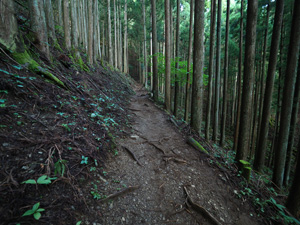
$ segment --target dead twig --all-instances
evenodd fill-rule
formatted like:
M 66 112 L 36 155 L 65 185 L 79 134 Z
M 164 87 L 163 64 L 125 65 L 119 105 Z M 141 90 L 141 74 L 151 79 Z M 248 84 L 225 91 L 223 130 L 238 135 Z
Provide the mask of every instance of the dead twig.
M 165 151 L 164 150 L 153 143 L 148 141 L 148 145 L 149 144 L 154 147 L 165 155 Z
M 136 157 L 134 153 L 126 147 L 124 146 L 121 147 L 126 150 L 137 163 L 138 165 L 143 166 Z
M 139 186 L 131 186 L 129 187 L 124 189 L 114 194 L 109 195 L 107 198 L 100 200 L 100 202 L 107 202 L 105 201 L 110 200 L 120 196 L 126 194 L 135 190 L 139 188 Z
M 186 188 L 187 187 L 183 187 L 185 193 L 187 197 L 187 202 L 191 207 L 192 209 L 201 214 L 212 222 L 212 224 L 219 225 L 221 225 L 221 223 L 213 216 L 204 208 L 197 204 L 193 202 Z

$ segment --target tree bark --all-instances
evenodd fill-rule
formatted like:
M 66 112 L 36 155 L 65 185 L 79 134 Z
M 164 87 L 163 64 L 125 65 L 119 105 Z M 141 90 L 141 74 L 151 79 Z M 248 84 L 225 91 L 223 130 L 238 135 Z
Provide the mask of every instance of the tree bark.
M 220 145 L 223 146 L 224 146 L 225 140 L 225 134 L 227 110 L 227 90 L 228 70 L 228 63 L 229 65 L 228 53 L 229 33 L 229 28 L 230 8 L 230 0 L 227 0 L 227 7 L 226 26 L 225 45 L 225 51 L 224 70 L 224 75 L 223 100 L 222 115 L 221 128 L 221 132 Z
M 71 49 L 71 45 L 70 32 L 70 26 L 69 9 L 69 1 L 67 0 L 63 0 L 63 9 L 64 13 L 63 17 L 64 23 L 64 36 L 66 48 L 69 50 Z
M 124 73 L 127 74 L 128 72 L 128 57 L 127 59 L 128 54 L 127 51 L 128 53 L 128 48 L 127 31 L 127 0 L 125 0 L 124 13 L 124 64 L 123 62 L 124 66 Z
M 110 13 L 111 15 L 110 8 L 110 0 L 107 0 L 107 12 L 108 32 L 108 61 L 111 66 L 115 65 L 113 63 L 113 54 L 112 45 L 111 28 L 111 17 Z
M 191 90 L 190 85 L 190 70 L 192 58 L 193 37 L 193 25 L 194 7 L 194 0 L 190 0 L 190 12 L 189 37 L 188 55 L 187 72 L 187 80 L 186 87 L 185 106 L 185 121 L 187 122 L 189 121 L 189 117 L 190 99 L 190 94 Z
M 146 88 L 147 88 L 147 84 L 148 80 L 147 78 L 148 74 L 147 75 L 148 70 L 147 57 L 147 41 L 146 34 L 147 36 L 146 29 L 146 20 L 145 3 L 146 5 L 145 0 L 143 0 L 142 4 L 144 5 L 142 5 L 143 11 L 143 44 L 144 60 L 144 77 L 143 81 Z
M 275 151 L 275 161 L 273 175 L 273 182 L 280 188 L 282 187 L 285 163 L 286 159 L 286 152 L 288 143 L 288 139 L 292 109 L 295 84 L 296 78 L 297 62 L 299 54 L 300 38 L 300 1 L 295 1 L 294 6 L 294 12 L 293 16 L 289 47 L 288 54 L 287 63 L 283 93 L 282 112 L 281 111 L 280 126 L 278 140 Z
M 156 17 L 156 0 L 151 0 L 152 6 L 152 30 L 153 38 L 152 36 L 153 43 L 152 47 L 153 47 L 153 85 L 153 93 L 154 101 L 157 102 L 158 102 L 158 95 L 159 91 L 158 84 L 158 74 L 157 55 L 158 51 L 157 46 L 157 36 Z
M 179 92 L 180 92 L 179 87 L 179 78 L 178 74 L 179 66 L 178 60 L 179 62 L 178 56 L 179 58 L 179 44 L 180 38 L 179 40 L 180 32 L 180 0 L 177 0 L 177 8 L 176 27 L 176 43 L 175 56 L 176 60 L 175 71 L 175 85 L 174 104 L 174 116 L 177 117 L 178 117 L 179 103 L 180 99 Z
M 88 3 L 88 60 L 90 65 L 93 65 L 93 33 L 93 1 L 95 0 L 89 0 Z
M 169 112 L 171 112 L 171 83 L 170 78 L 171 74 L 170 57 L 171 59 L 170 44 L 170 0 L 165 0 L 165 102 L 166 110 Z
M 262 117 L 260 127 L 259 136 L 256 148 L 254 163 L 254 169 L 260 172 L 262 172 L 265 160 L 266 146 L 268 138 L 268 127 L 269 123 L 272 98 L 274 83 L 275 76 L 276 72 L 277 58 L 279 46 L 283 15 L 284 5 L 284 0 L 277 0 L 276 4 L 276 8 L 274 21 L 272 39 L 269 59 L 269 63 L 266 83 L 266 87 L 264 95 L 264 99 Z
M 221 56 L 221 25 L 222 5 L 222 0 L 218 0 L 218 8 L 217 27 L 217 37 L 216 56 L 216 68 L 215 87 L 215 96 L 214 94 L 215 99 L 214 104 L 214 117 L 213 136 L 212 140 L 216 141 L 218 137 L 219 127 L 219 109 L 220 89 L 220 76 Z
M 44 54 L 49 59 L 50 59 L 50 55 L 48 39 L 48 35 L 47 31 L 45 15 L 44 6 L 44 2 L 42 1 L 34 0 L 30 0 L 29 2 L 30 16 L 31 29 L 34 40 L 33 42 L 37 49 Z
M 200 135 L 201 131 L 203 99 L 203 78 L 204 56 L 204 20 L 205 0 L 195 0 L 195 14 L 194 19 L 195 23 L 194 36 L 194 46 L 193 69 L 193 82 L 192 97 L 191 120 L 191 125 L 194 130 Z
M 44 0 L 44 7 L 46 19 L 47 29 L 49 37 L 53 43 L 54 42 L 57 40 L 56 37 L 54 23 L 53 9 L 52 5 L 52 1 L 50 0 Z
M 237 94 L 237 104 L 236 123 L 234 139 L 234 150 L 237 151 L 238 142 L 239 136 L 240 120 L 241 108 L 241 104 L 242 84 L 242 77 L 243 67 L 242 63 L 243 55 L 243 1 L 245 0 L 241 0 L 241 7 L 240 11 L 241 15 L 240 22 L 240 31 L 239 50 L 239 55 L 238 70 L 237 89 L 238 89 Z
M 256 35 L 257 16 L 258 4 L 257 0 L 248 0 L 247 18 L 246 37 L 245 49 L 244 72 L 242 102 L 241 106 L 240 125 L 238 144 L 238 147 L 236 157 L 236 161 L 243 160 L 247 160 L 249 147 L 250 130 L 251 114 L 251 108 L 253 88 L 254 74 L 255 51 Z
M 214 66 L 215 46 L 215 36 L 216 16 L 216 0 L 212 0 L 211 3 L 211 8 L 210 27 L 210 49 L 208 75 L 209 73 L 208 93 L 208 99 L 206 115 L 205 135 L 205 137 L 208 141 L 210 138 L 209 132 L 210 130 L 211 115 L 212 97 L 212 87 L 214 75 Z
M 113 0 L 114 2 L 113 1 L 114 5 L 114 67 L 117 68 L 118 64 L 118 59 L 117 55 L 118 57 L 117 41 L 117 25 L 116 10 L 116 0 Z

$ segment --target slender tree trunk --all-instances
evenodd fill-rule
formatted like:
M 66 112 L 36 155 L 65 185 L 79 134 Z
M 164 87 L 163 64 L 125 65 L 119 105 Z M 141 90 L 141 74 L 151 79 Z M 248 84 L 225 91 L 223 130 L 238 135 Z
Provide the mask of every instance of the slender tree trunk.
M 216 68 L 215 87 L 215 96 L 214 94 L 215 99 L 214 104 L 215 102 L 214 117 L 213 136 L 213 140 L 216 141 L 217 139 L 218 134 L 219 130 L 218 131 L 219 123 L 219 109 L 220 89 L 220 76 L 221 56 L 221 25 L 222 5 L 222 0 L 218 0 L 218 8 L 217 27 L 217 37 L 216 56 Z
M 90 65 L 93 65 L 93 1 L 89 0 L 88 3 L 88 60 Z
M 261 124 L 260 125 L 260 129 L 259 136 L 256 148 L 254 164 L 254 169 L 260 172 L 262 172 L 265 160 L 266 146 L 268 138 L 268 129 L 270 114 L 272 99 L 273 90 L 276 68 L 278 51 L 282 24 L 284 4 L 284 0 L 277 0 L 276 5 L 276 9 L 273 30 L 271 46 L 269 59 L 269 63 L 265 90 L 263 107 Z
M 62 0 L 57 0 L 58 17 L 58 22 L 59 26 L 63 27 L 64 23 L 63 22 L 63 13 Z
M 280 123 L 280 127 L 279 131 L 278 142 L 275 149 L 275 160 L 273 176 L 273 181 L 277 186 L 281 188 L 283 181 L 284 169 L 286 158 L 286 152 L 288 143 L 288 139 L 292 109 L 293 101 L 294 90 L 296 78 L 297 62 L 299 54 L 300 38 L 300 1 L 295 1 L 294 6 L 294 12 L 293 16 L 288 55 L 283 94 L 282 110 L 281 114 Z
M 31 29 L 33 33 L 34 41 L 36 47 L 40 52 L 44 53 L 47 58 L 50 59 L 50 55 L 48 43 L 48 37 L 46 25 L 46 21 L 44 7 L 44 1 L 31 0 L 29 1 L 30 17 Z
M 190 85 L 190 70 L 192 58 L 193 36 L 193 26 L 194 8 L 194 0 L 190 0 L 190 12 L 189 37 L 188 55 L 187 72 L 187 79 L 186 88 L 185 107 L 185 121 L 187 122 L 189 121 L 189 117 L 190 99 L 190 94 L 191 90 Z
M 170 0 L 165 0 L 165 53 L 166 51 L 165 56 L 165 105 L 168 112 L 171 112 L 171 82 L 170 78 L 171 72 L 170 57 L 171 59 L 170 44 Z
M 177 0 L 177 8 L 176 25 L 176 42 L 175 57 L 178 61 L 179 53 L 179 45 L 180 25 L 180 0 Z M 179 93 L 180 95 L 179 84 L 179 79 L 178 72 L 176 72 L 175 75 L 175 86 L 174 103 L 174 116 L 177 117 L 178 117 L 179 104 L 180 98 Z M 175 69 L 177 71 L 179 70 L 179 66 L 178 62 L 176 62 Z
M 152 6 L 152 28 L 153 38 L 152 36 L 153 42 L 153 81 L 153 93 L 154 101 L 157 102 L 158 102 L 158 94 L 159 90 L 158 81 L 158 73 L 157 56 L 157 52 L 158 54 L 157 47 L 157 36 L 156 17 L 156 0 L 151 0 Z
M 194 36 L 194 45 L 193 68 L 193 82 L 192 97 L 191 120 L 191 126 L 200 136 L 201 130 L 203 99 L 203 78 L 204 56 L 204 20 L 205 0 L 195 0 L 195 15 L 194 19 L 195 23 Z
M 45 12 L 46 20 L 48 35 L 51 41 L 54 42 L 57 40 L 56 37 L 55 29 L 54 24 L 54 19 L 53 12 L 52 1 L 50 0 L 44 0 L 44 8 Z
M 69 8 L 69 1 L 67 0 L 63 0 L 63 6 L 64 16 L 63 14 L 64 22 L 64 35 L 66 47 L 69 51 L 71 49 L 71 45 L 70 32 L 70 25 Z
M 118 64 L 118 60 L 117 53 L 118 55 L 117 44 L 117 29 L 116 22 L 117 24 L 116 13 L 116 0 L 113 0 L 114 8 L 114 66 L 116 69 Z
M 251 112 L 251 103 L 253 90 L 254 72 L 255 53 L 256 33 L 258 2 L 255 0 L 248 0 L 247 19 L 246 35 L 245 52 L 243 88 L 240 121 L 240 126 L 238 143 L 238 147 L 236 157 L 236 161 L 243 160 L 247 160 L 248 155 L 249 143 L 250 132 Z
M 295 85 L 295 89 L 293 105 L 290 129 L 288 146 L 287 149 L 287 159 L 285 167 L 284 180 L 284 185 L 288 187 L 290 173 L 292 160 L 293 151 L 294 143 L 294 138 L 296 129 L 298 113 L 299 108 L 300 90 L 300 58 L 299 56 L 298 65 L 297 80 Z
M 211 118 L 212 96 L 212 89 L 214 74 L 214 66 L 215 46 L 215 38 L 216 12 L 216 0 L 212 0 L 211 3 L 210 32 L 210 48 L 209 63 L 209 67 L 208 71 L 209 75 L 208 92 L 208 98 L 206 116 L 205 135 L 205 137 L 208 141 L 210 138 L 209 134 Z
M 143 81 L 146 88 L 147 88 L 147 84 L 148 80 L 147 78 L 148 74 L 147 75 L 148 70 L 147 57 L 147 46 L 146 29 L 146 19 L 145 4 L 145 0 L 143 0 L 142 4 L 144 5 L 142 5 L 143 11 L 143 30 L 144 34 L 143 32 L 144 38 L 143 36 L 144 42 L 143 40 L 144 62 L 144 79 Z
M 123 62 L 124 66 L 124 73 L 127 74 L 128 72 L 128 57 L 127 59 L 128 53 L 128 49 L 127 32 L 127 0 L 125 0 L 124 13 L 124 64 Z
M 222 117 L 221 128 L 221 132 L 220 145 L 223 146 L 224 146 L 225 140 L 225 134 L 227 110 L 227 89 L 228 71 L 228 63 L 229 65 L 228 52 L 229 34 L 229 27 L 230 9 L 230 0 L 227 0 L 227 7 L 226 26 L 225 45 L 225 53 L 224 72 L 224 79 L 223 98 Z
M 110 6 L 110 0 L 107 0 L 107 8 L 108 24 L 108 60 L 110 65 L 114 65 L 113 62 L 113 55 L 112 46 L 111 27 L 111 17 L 110 13 L 111 15 Z
M 237 97 L 237 104 L 236 123 L 234 139 L 234 150 L 237 151 L 238 142 L 239 138 L 240 118 L 241 112 L 241 107 L 242 87 L 242 82 L 243 64 L 242 65 L 243 57 L 243 1 L 245 0 L 241 0 L 241 7 L 240 11 L 241 15 L 240 22 L 240 33 L 239 50 L 238 77 L 237 84 L 238 88 Z

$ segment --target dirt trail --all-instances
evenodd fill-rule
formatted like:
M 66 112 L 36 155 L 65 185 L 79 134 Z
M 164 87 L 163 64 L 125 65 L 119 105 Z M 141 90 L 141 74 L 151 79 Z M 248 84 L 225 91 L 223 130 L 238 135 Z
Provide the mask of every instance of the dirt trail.
M 182 187 L 186 187 L 194 202 L 200 205 L 213 215 L 221 224 L 259 224 L 253 209 L 249 203 L 236 198 L 233 189 L 226 180 L 225 176 L 218 169 L 210 167 L 206 156 L 202 153 L 198 152 L 187 144 L 184 137 L 170 121 L 168 115 L 153 104 L 145 92 L 136 87 L 136 95 L 132 99 L 130 107 L 134 120 L 132 136 L 118 142 L 120 149 L 117 156 L 107 163 L 106 176 L 101 178 L 106 184 L 102 191 L 107 195 L 117 192 L 123 188 L 134 186 L 139 186 L 139 188 L 116 198 L 112 201 L 101 203 L 96 207 L 99 211 L 98 223 L 103 224 L 212 224 L 209 219 L 186 206 L 186 196 Z M 142 166 L 138 164 L 124 147 L 130 150 L 135 156 Z

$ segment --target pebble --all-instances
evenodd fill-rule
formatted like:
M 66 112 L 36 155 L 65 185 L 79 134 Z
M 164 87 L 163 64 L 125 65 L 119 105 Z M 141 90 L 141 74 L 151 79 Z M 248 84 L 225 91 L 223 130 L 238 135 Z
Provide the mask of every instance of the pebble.
M 9 145 L 9 143 L 3 143 L 2 146 L 4 147 L 8 147 Z

